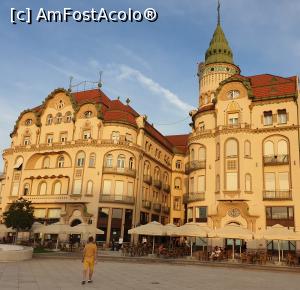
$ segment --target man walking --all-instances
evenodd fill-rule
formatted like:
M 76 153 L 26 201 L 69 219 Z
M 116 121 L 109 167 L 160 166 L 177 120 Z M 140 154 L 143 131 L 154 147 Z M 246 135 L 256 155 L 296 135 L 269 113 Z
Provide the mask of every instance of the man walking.
M 83 251 L 83 255 L 82 259 L 84 271 L 83 269 L 83 277 L 82 284 L 84 284 L 86 283 L 87 273 L 88 275 L 88 283 L 92 283 L 92 277 L 94 269 L 94 265 L 96 261 L 97 257 L 97 247 L 95 243 L 94 242 L 94 238 L 89 236 L 88 241 Z

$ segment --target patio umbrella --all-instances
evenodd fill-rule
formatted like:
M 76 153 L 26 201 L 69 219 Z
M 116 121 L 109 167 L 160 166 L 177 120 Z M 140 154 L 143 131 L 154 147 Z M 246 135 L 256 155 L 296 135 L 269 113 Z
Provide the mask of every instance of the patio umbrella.
M 5 224 L 0 224 L 0 233 L 4 233 L 15 232 L 15 230 L 14 229 L 10 227 L 11 228 L 7 228 Z
M 178 234 L 179 236 L 198 237 L 206 238 L 211 230 L 208 226 L 202 225 L 198 223 L 196 223 L 190 222 L 192 223 L 187 223 L 183 225 L 178 228 Z M 191 258 L 192 256 L 193 251 L 192 248 L 192 239 L 191 241 Z
M 104 231 L 101 230 L 90 224 L 86 224 L 82 223 L 70 228 L 72 232 L 72 234 L 80 234 L 84 236 L 86 238 L 87 235 L 102 234 L 104 234 Z
M 279 257 L 278 261 L 280 264 L 281 260 L 280 249 L 280 242 L 281 240 L 288 241 L 299 241 L 300 239 L 300 233 L 278 224 L 268 228 L 263 232 L 262 233 L 257 235 L 258 238 L 261 238 L 267 240 L 277 240 L 278 242 L 278 249 Z
M 50 234 L 58 234 L 56 235 L 63 234 L 71 234 L 72 232 L 72 228 L 70 225 L 64 224 L 60 222 L 56 222 L 58 223 L 55 223 L 41 227 L 38 227 L 32 231 L 35 233 Z M 57 239 L 56 246 L 56 251 L 58 247 L 58 237 Z
M 234 240 L 236 239 L 248 240 L 253 239 L 253 232 L 248 229 L 247 228 L 237 224 L 228 224 L 223 227 L 224 228 L 219 228 L 212 231 L 208 233 L 208 237 L 213 238 L 229 238 Z M 234 245 L 234 241 L 233 242 L 233 249 L 232 258 L 234 261 L 234 250 L 235 252 Z
M 166 231 L 163 225 L 155 221 L 154 221 L 147 224 L 136 227 L 129 230 L 128 231 L 129 234 L 146 235 L 153 236 L 153 245 L 152 254 L 154 254 L 154 248 L 155 240 L 155 236 L 164 236 L 166 233 Z

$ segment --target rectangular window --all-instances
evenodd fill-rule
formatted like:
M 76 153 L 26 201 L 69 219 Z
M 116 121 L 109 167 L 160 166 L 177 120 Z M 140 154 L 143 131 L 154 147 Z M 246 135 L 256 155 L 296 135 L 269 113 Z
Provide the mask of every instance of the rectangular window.
M 80 179 L 76 180 L 74 180 L 74 185 L 73 194 L 75 195 L 79 195 L 81 194 L 82 180 Z
M 120 133 L 117 131 L 113 131 L 112 134 L 112 140 L 116 143 L 119 141 L 120 137 Z
M 128 188 L 127 195 L 129 196 L 133 196 L 133 183 L 132 182 L 128 182 Z
M 187 218 L 188 222 L 193 222 L 193 209 L 191 206 L 189 209 L 188 207 L 187 214 Z
M 275 173 L 265 173 L 265 190 L 268 191 L 274 191 L 276 190 Z
M 46 209 L 36 209 L 38 208 L 34 209 L 34 217 L 38 219 L 41 218 L 46 218 Z
M 111 193 L 111 180 L 104 180 L 103 183 L 103 194 L 106 195 L 110 195 Z
M 126 133 L 125 140 L 131 143 L 133 140 L 132 135 L 128 133 Z
M 262 114 L 264 114 L 264 125 L 272 125 L 273 123 L 273 118 L 272 111 L 266 111 Z
M 30 137 L 24 137 L 24 143 L 25 147 L 26 145 L 30 145 Z
M 233 113 L 235 114 L 228 114 L 228 125 L 238 125 L 239 123 L 239 114 L 237 113 Z
M 66 142 L 67 140 L 67 133 L 61 133 L 60 136 L 60 142 Z
M 204 131 L 205 129 L 205 123 L 204 122 L 200 122 L 199 125 L 199 131 Z
M 48 144 L 52 144 L 53 142 L 53 134 L 48 134 L 46 137 L 46 143 Z
M 61 216 L 61 209 L 59 208 L 55 208 L 57 209 L 48 209 L 48 217 L 49 219 L 56 218 L 60 218 Z
M 201 222 L 206 223 L 207 221 L 207 207 L 203 206 L 199 207 L 196 207 L 196 222 Z
M 179 211 L 181 210 L 181 197 L 175 196 L 173 200 L 173 206 L 174 210 Z
M 205 176 L 203 175 L 199 176 L 198 177 L 198 192 L 205 192 Z
M 282 172 L 278 173 L 279 190 L 282 191 L 288 191 L 289 189 L 289 177 L 288 172 Z
M 190 190 L 188 191 L 193 192 L 194 192 L 194 177 L 193 177 L 191 178 L 190 179 Z
M 83 133 L 83 139 L 86 140 L 90 139 L 91 137 L 91 131 L 89 130 L 84 130 Z
M 124 182 L 122 181 L 118 181 L 118 179 L 115 183 L 115 195 L 123 195 L 124 189 Z
M 286 124 L 287 122 L 287 116 L 286 109 L 280 109 L 282 110 L 278 110 L 278 123 L 281 124 Z
M 238 176 L 237 172 L 228 173 L 230 172 L 226 173 L 226 189 L 229 191 L 233 191 L 238 189 Z

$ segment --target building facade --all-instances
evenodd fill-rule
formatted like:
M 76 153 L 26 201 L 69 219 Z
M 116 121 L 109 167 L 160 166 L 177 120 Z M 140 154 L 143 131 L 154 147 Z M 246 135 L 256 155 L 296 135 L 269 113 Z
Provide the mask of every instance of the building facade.
M 75 93 L 64 89 L 56 89 L 46 97 L 41 106 L 22 112 L 11 135 L 11 147 L 3 151 L 4 169 L 0 177 L 1 193 L 0 214 L 4 212 L 12 201 L 23 197 L 33 202 L 36 219 L 48 223 L 60 220 L 71 225 L 86 222 L 104 230 L 105 234 L 97 237 L 98 241 L 109 242 L 114 237 L 123 237 L 125 242 L 131 240 L 127 232 L 131 227 L 156 220 L 164 224 L 171 222 L 179 225 L 185 222 L 196 222 L 208 224 L 211 228 L 218 228 L 230 223 L 237 223 L 258 233 L 270 226 L 280 224 L 286 227 L 299 229 L 300 219 L 300 154 L 298 80 L 297 76 L 285 77 L 266 74 L 251 76 L 243 76 L 239 67 L 234 63 L 232 51 L 223 31 L 218 16 L 218 22 L 203 63 L 198 65 L 199 89 L 199 107 L 190 112 L 192 131 L 184 135 L 164 136 L 147 121 L 147 117 L 139 114 L 128 104 L 123 104 L 119 99 L 111 100 L 99 88 Z M 266 242 L 256 241 L 249 246 L 256 247 L 266 247 Z M 287 242 L 285 247 L 293 250 L 298 246 L 292 242 Z M 216 241 L 223 244 L 229 241 Z M 267 246 L 274 247 L 271 241 Z

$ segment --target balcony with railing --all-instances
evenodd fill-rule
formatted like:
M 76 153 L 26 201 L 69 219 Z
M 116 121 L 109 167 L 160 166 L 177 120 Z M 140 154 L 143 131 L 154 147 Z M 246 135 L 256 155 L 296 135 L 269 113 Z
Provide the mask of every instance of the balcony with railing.
M 142 207 L 149 210 L 150 208 L 151 210 L 151 203 L 152 205 L 151 201 L 147 200 L 142 200 Z
M 264 165 L 272 166 L 277 165 L 285 165 L 289 164 L 289 155 L 268 155 L 263 157 Z
M 157 189 L 161 189 L 162 187 L 162 181 L 160 180 L 155 180 L 154 178 L 153 183 L 153 184 Z
M 153 210 L 157 212 L 161 212 L 161 204 L 159 203 L 153 203 Z
M 194 193 L 190 192 L 192 193 L 187 193 L 183 195 L 183 202 L 186 203 L 198 201 L 202 201 L 205 200 L 205 192 L 200 192 Z
M 152 177 L 149 175 L 144 175 L 143 178 L 143 180 L 146 184 L 151 185 L 152 183 Z
M 291 190 L 276 190 L 272 191 L 268 190 L 264 190 L 266 191 L 263 191 L 263 200 L 292 200 L 292 195 Z
M 27 195 L 23 196 L 23 198 L 34 203 L 59 203 L 74 202 L 74 201 L 70 195 L 66 194 L 59 194 L 55 195 L 54 194 L 50 195 Z M 81 195 L 78 195 L 78 198 L 81 198 Z
M 185 170 L 187 174 L 188 174 L 196 170 L 201 169 L 205 169 L 206 167 L 206 162 L 205 160 L 199 161 L 201 160 L 196 160 L 188 162 L 185 166 Z
M 111 195 L 101 194 L 100 197 L 100 202 L 107 203 L 115 203 L 130 204 L 134 204 L 134 198 L 133 196 L 121 195 Z
M 135 178 L 136 176 L 136 171 L 135 169 L 127 168 L 114 167 L 104 166 L 103 169 L 103 173 L 108 174 L 116 174 L 129 176 Z
M 168 184 L 163 184 L 162 188 L 163 186 L 163 191 L 167 192 L 165 193 L 170 193 L 170 185 Z

